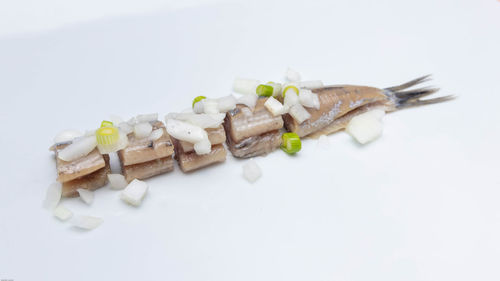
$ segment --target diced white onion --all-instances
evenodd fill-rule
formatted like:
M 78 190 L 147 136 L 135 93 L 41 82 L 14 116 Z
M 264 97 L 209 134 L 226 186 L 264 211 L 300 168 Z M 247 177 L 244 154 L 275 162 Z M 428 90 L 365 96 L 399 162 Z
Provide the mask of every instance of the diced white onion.
M 103 221 L 101 218 L 90 216 L 79 216 L 71 220 L 71 224 L 75 227 L 87 230 L 92 230 L 96 228 L 100 225 L 101 225 Z
M 152 113 L 150 114 L 142 114 L 137 116 L 136 118 L 137 122 L 141 123 L 144 122 L 150 122 L 157 121 L 158 119 L 158 113 Z
M 62 221 L 65 221 L 69 219 L 73 216 L 73 214 L 69 209 L 62 205 L 58 205 L 53 211 L 53 215 L 57 218 Z
M 204 112 L 204 113 L 209 114 L 215 114 L 220 113 L 219 110 L 218 105 L 218 101 L 213 99 L 204 99 L 200 102 L 203 102 Z
M 114 151 L 112 152 L 115 152 L 119 150 L 121 150 L 127 147 L 128 145 L 128 137 L 125 133 L 121 132 L 119 132 L 119 137 L 118 142 Z
M 127 123 L 132 126 L 134 126 L 137 122 L 136 117 L 133 117 L 129 119 L 126 123 Z
M 300 104 L 294 104 L 289 110 L 289 114 L 300 124 L 311 117 L 310 113 Z
M 191 110 L 195 113 L 204 113 L 204 103 L 201 101 L 194 103 L 193 110 Z
M 93 150 L 94 150 L 97 145 L 97 141 L 95 136 L 87 136 L 89 137 L 84 137 L 75 141 L 60 151 L 58 152 L 58 156 L 61 160 L 66 161 L 72 161 L 80 158 L 89 154 Z
M 260 81 L 252 79 L 238 78 L 236 78 L 233 83 L 233 91 L 238 93 L 245 94 L 256 94 L 256 89 L 257 87 L 260 83 Z
M 312 93 L 312 91 L 308 89 L 300 89 L 299 92 L 299 100 L 302 105 L 306 107 L 312 108 L 319 109 L 320 105 L 318 94 Z
M 234 96 L 232 95 L 231 95 L 224 97 L 220 98 L 217 100 L 218 104 L 218 111 L 220 112 L 224 112 L 224 113 L 233 109 L 236 107 L 236 100 Z
M 56 135 L 54 139 L 54 143 L 61 143 L 71 141 L 78 137 L 84 136 L 83 135 L 83 133 L 81 131 L 69 129 L 70 130 L 66 130 L 62 131 Z
M 135 206 L 139 206 L 148 190 L 148 186 L 146 182 L 135 179 L 122 191 L 121 195 L 121 199 L 126 202 L 130 204 Z
M 378 138 L 382 133 L 383 127 L 380 115 L 380 111 L 374 113 L 370 111 L 365 113 L 358 115 L 352 118 L 346 127 L 346 132 L 349 134 L 360 143 L 363 144 L 370 142 Z
M 109 174 L 107 175 L 110 185 L 111 189 L 116 190 L 120 190 L 125 188 L 128 184 L 128 182 L 126 181 L 124 176 L 120 174 Z
M 312 80 L 308 81 L 302 81 L 298 82 L 298 86 L 302 88 L 314 89 L 323 87 L 324 85 L 322 81 L 320 80 Z
M 196 126 L 203 128 L 216 128 L 220 126 L 224 120 L 225 117 L 225 113 L 210 114 L 206 114 L 202 113 L 203 114 L 185 113 L 169 113 L 166 117 L 166 119 L 174 119 L 187 122 Z
M 375 109 L 371 110 L 367 112 L 365 112 L 378 120 L 382 120 L 382 119 L 385 115 L 385 111 L 381 109 Z
M 148 138 L 148 139 L 152 141 L 156 141 L 157 140 L 163 136 L 164 132 L 163 128 L 158 128 L 160 129 L 156 129 L 152 131 Z
M 237 99 L 237 104 L 242 104 L 252 109 L 254 109 L 255 106 L 258 99 L 258 95 L 255 93 L 251 94 L 243 95 Z
M 123 123 L 119 123 L 118 127 L 120 131 L 127 135 L 133 132 L 134 131 L 134 127 L 128 123 L 126 122 L 121 122 Z
M 194 144 L 194 149 L 196 153 L 196 154 L 200 155 L 209 154 L 211 150 L 211 144 L 207 135 L 207 138 L 206 138 L 201 141 Z
M 259 179 L 262 175 L 262 172 L 260 168 L 257 164 L 252 158 L 243 165 L 243 176 L 248 182 L 253 183 Z
M 181 121 L 174 119 L 170 119 L 167 115 L 166 122 L 166 126 L 168 134 L 177 139 L 185 141 L 192 143 L 196 143 L 201 141 L 208 136 L 206 132 L 203 128 L 198 126 L 191 124 L 187 122 Z
M 284 101 L 284 105 L 290 107 L 294 105 L 299 103 L 299 98 L 295 91 L 291 90 L 292 91 L 286 91 L 289 93 L 285 95 Z
M 86 203 L 86 204 L 90 205 L 93 203 L 94 199 L 94 192 L 86 189 L 80 188 L 78 188 L 77 191 L 79 193 L 80 199 Z
M 277 116 L 283 114 L 284 112 L 283 108 L 284 110 L 283 104 L 277 100 L 273 97 L 269 97 L 265 103 L 264 102 L 264 106 L 274 115 L 272 116 Z
M 49 186 L 46 192 L 46 196 L 44 201 L 43 203 L 43 207 L 48 210 L 53 210 L 58 204 L 61 198 L 62 192 L 62 184 L 58 182 L 55 182 L 50 185 Z
M 134 126 L 134 133 L 135 137 L 139 139 L 148 137 L 151 134 L 152 130 L 152 126 L 150 123 L 146 122 L 141 122 L 143 123 L 139 123 Z
M 287 68 L 285 75 L 286 80 L 290 82 L 297 82 L 301 80 L 301 75 L 296 71 L 290 68 Z

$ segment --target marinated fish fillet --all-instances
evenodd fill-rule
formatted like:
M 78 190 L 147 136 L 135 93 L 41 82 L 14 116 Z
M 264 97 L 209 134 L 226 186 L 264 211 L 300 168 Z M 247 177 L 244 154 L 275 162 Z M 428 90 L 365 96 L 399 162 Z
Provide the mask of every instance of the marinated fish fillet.
M 212 145 L 220 144 L 225 142 L 226 140 L 226 135 L 224 129 L 225 128 L 221 125 L 217 128 L 209 128 L 205 129 L 208 135 L 209 140 Z M 191 143 L 184 141 L 178 140 L 179 145 L 181 145 L 184 152 L 190 152 L 194 150 L 194 145 Z
M 150 161 L 161 158 L 164 158 L 172 155 L 174 151 L 174 148 L 170 137 L 167 132 L 163 123 L 159 121 L 152 123 L 154 131 L 156 129 L 162 128 L 164 132 L 162 136 L 158 139 L 154 141 L 148 140 L 147 138 L 139 139 L 135 138 L 134 134 L 128 134 L 129 144 L 125 149 L 118 151 L 122 164 L 126 166 Z
M 140 180 L 149 178 L 158 175 L 172 171 L 174 169 L 173 160 L 171 156 L 153 160 L 147 162 L 141 163 L 125 166 L 121 165 L 122 173 L 127 181 L 130 182 L 134 179 L 138 179 Z
M 281 116 L 273 116 L 264 106 L 264 104 L 267 100 L 267 98 L 259 98 L 253 111 L 245 105 L 238 105 L 235 109 L 228 112 L 224 121 L 226 130 L 226 135 L 230 135 L 234 142 L 239 142 L 246 138 L 260 135 L 264 133 L 280 129 L 283 127 L 283 120 Z M 231 128 L 228 132 L 227 128 Z
M 197 155 L 195 151 L 188 152 L 184 152 L 181 147 L 176 145 L 176 150 L 175 157 L 177 160 L 182 171 L 185 172 L 189 172 L 195 170 L 217 163 L 224 162 L 226 159 L 226 151 L 223 144 L 217 144 L 212 146 L 210 153 L 203 155 Z
M 97 149 L 95 149 L 87 155 L 76 160 L 68 162 L 62 160 L 57 157 L 58 153 L 64 148 L 71 143 L 61 144 L 55 145 L 56 163 L 57 171 L 58 175 L 57 180 L 62 183 L 70 181 L 81 177 L 89 174 L 102 168 L 106 165 L 103 155 L 101 155 Z
M 323 133 L 333 132 L 342 128 L 341 123 L 349 122 L 350 119 L 358 114 L 362 113 L 362 110 L 356 111 L 358 109 L 368 105 L 383 107 L 385 111 L 389 112 L 409 107 L 442 102 L 454 98 L 449 96 L 423 100 L 421 98 L 437 92 L 439 89 L 431 88 L 422 88 L 411 90 L 405 90 L 427 80 L 428 76 L 424 76 L 401 85 L 384 89 L 364 86 L 341 85 L 335 86 L 327 86 L 322 88 L 314 89 L 313 92 L 317 93 L 320 101 L 320 108 L 316 110 L 312 108 L 306 108 L 311 115 L 311 118 L 299 124 L 289 115 L 284 116 L 285 125 L 288 130 L 297 133 L 300 137 L 307 136 L 313 133 L 319 132 L 323 129 L 331 125 L 333 125 Z M 332 123 L 343 116 L 347 116 L 340 122 Z
M 79 195 L 77 191 L 78 188 L 81 188 L 89 190 L 95 190 L 106 185 L 108 181 L 107 175 L 111 172 L 109 163 L 109 159 L 106 154 L 105 161 L 105 166 L 98 170 L 84 176 L 62 183 L 62 197 L 78 197 Z
M 241 158 L 248 158 L 266 154 L 271 152 L 280 147 L 282 141 L 281 134 L 279 130 L 268 132 L 260 135 L 247 138 L 237 143 L 233 142 L 230 136 L 227 138 L 227 142 L 228 148 L 231 152 L 234 157 Z

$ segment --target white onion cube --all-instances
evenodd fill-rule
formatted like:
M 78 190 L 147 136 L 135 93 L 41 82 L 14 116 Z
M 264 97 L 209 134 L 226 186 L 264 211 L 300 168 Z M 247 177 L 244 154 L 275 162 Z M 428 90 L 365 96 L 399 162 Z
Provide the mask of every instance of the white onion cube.
M 259 179 L 262 175 L 262 172 L 260 168 L 257 164 L 252 158 L 251 160 L 247 161 L 243 166 L 243 176 L 248 182 L 253 183 Z
M 223 97 L 218 99 L 218 111 L 220 112 L 224 112 L 224 113 L 233 109 L 236 107 L 236 100 L 234 96 L 232 95 L 228 95 L 230 96 Z
M 207 135 L 206 131 L 202 128 L 198 126 L 194 125 L 190 123 L 174 119 L 169 119 L 167 115 L 166 122 L 166 127 L 168 134 L 177 139 L 189 142 L 193 144 L 203 140 Z
M 146 182 L 135 179 L 122 191 L 121 195 L 121 199 L 126 202 L 130 204 L 135 206 L 139 206 L 148 190 L 148 186 Z
M 65 130 L 58 133 L 54 139 L 54 143 L 61 143 L 71 141 L 76 138 L 79 137 L 83 136 L 83 132 L 77 130 L 73 130 L 69 129 L 71 130 Z
M 264 104 L 267 110 L 271 112 L 273 116 L 275 116 L 280 115 L 284 113 L 284 108 L 282 103 L 277 100 L 273 97 L 269 97 L 265 103 Z
M 96 136 L 92 135 L 93 136 L 84 137 L 75 141 L 58 152 L 58 158 L 64 161 L 72 161 L 78 159 L 87 155 L 96 148 L 97 144 Z
M 118 129 L 126 135 L 127 135 L 133 132 L 134 131 L 134 127 L 128 123 L 127 122 L 126 122 L 119 123 L 118 128 Z
M 258 95 L 255 93 L 251 94 L 244 95 L 242 96 L 237 99 L 237 104 L 241 104 L 245 105 L 253 110 L 255 106 L 258 99 Z
M 86 189 L 78 188 L 77 191 L 79 194 L 81 200 L 85 202 L 85 203 L 89 205 L 93 203 L 94 197 L 94 192 Z
M 380 115 L 379 113 L 367 112 L 352 118 L 346 127 L 346 132 L 349 134 L 361 144 L 364 144 L 372 141 L 378 138 L 382 133 L 383 129 L 383 125 L 379 117 Z
M 289 113 L 296 121 L 296 122 L 300 124 L 311 117 L 310 113 L 300 104 L 295 104 L 289 109 Z
M 134 134 L 136 138 L 140 139 L 148 137 L 151 134 L 152 130 L 152 125 L 148 122 L 141 122 L 143 123 L 139 123 L 134 126 Z
M 260 83 L 260 81 L 252 79 L 238 78 L 236 78 L 233 83 L 233 91 L 238 93 L 245 94 L 256 94 L 256 89 L 257 87 Z
M 48 210 L 53 210 L 58 204 L 61 198 L 62 192 L 62 184 L 58 182 L 56 182 L 52 184 L 47 188 L 46 195 L 45 199 L 43 203 L 43 207 Z
M 157 121 L 158 119 L 158 113 L 153 113 L 149 114 L 142 114 L 137 116 L 136 119 L 138 123 L 146 122 L 150 122 Z
M 319 109 L 320 105 L 319 98 L 317 94 L 312 93 L 312 91 L 308 89 L 300 89 L 299 92 L 299 100 L 302 105 L 306 107 L 312 108 Z
M 53 211 L 53 215 L 57 218 L 62 221 L 65 221 L 69 219 L 73 216 L 73 214 L 69 209 L 62 205 L 58 205 Z
M 301 80 L 301 74 L 296 71 L 290 68 L 289 67 L 286 71 L 285 76 L 286 80 L 292 82 L 297 82 Z
M 207 138 L 201 141 L 194 144 L 194 149 L 196 153 L 196 154 L 200 155 L 209 154 L 211 150 L 211 144 L 207 135 Z
M 294 90 L 289 90 L 285 96 L 284 99 L 284 105 L 290 107 L 294 105 L 299 103 L 299 98 L 297 94 L 296 94 Z
M 71 221 L 71 224 L 75 227 L 86 230 L 91 230 L 96 228 L 101 225 L 103 221 L 101 218 L 90 216 L 78 216 Z
M 195 113 L 199 113 L 197 114 L 204 113 L 204 103 L 201 101 L 199 101 L 195 103 L 192 110 Z
M 163 128 L 160 128 L 153 130 L 149 136 L 148 139 L 152 141 L 155 141 L 159 139 L 163 136 L 164 132 Z
M 107 175 L 110 185 L 111 189 L 118 190 L 124 189 L 128 184 L 128 182 L 126 181 L 124 176 L 120 174 L 109 174 Z

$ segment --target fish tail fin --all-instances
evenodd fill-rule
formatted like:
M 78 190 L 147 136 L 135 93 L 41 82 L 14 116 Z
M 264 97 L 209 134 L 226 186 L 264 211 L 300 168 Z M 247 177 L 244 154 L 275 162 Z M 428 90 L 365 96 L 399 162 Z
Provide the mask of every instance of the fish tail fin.
M 428 99 L 422 99 L 422 98 L 433 94 L 439 91 L 439 88 L 430 87 L 426 87 L 414 89 L 408 89 L 430 80 L 431 75 L 426 75 L 397 86 L 390 87 L 384 89 L 386 93 L 393 101 L 396 109 L 400 109 L 443 102 L 451 100 L 456 97 L 451 95 Z

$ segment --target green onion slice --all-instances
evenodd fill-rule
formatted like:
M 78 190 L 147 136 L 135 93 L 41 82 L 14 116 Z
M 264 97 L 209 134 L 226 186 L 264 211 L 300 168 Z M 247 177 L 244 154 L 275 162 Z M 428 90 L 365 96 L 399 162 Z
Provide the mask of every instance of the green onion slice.
M 295 91 L 296 94 L 299 95 L 299 90 L 296 86 L 292 85 L 289 85 L 287 86 L 283 89 L 282 94 L 283 98 L 285 97 L 286 93 L 288 90 L 292 90 Z
M 204 99 L 206 99 L 206 97 L 204 96 L 198 96 L 195 98 L 194 99 L 192 103 L 192 107 L 194 108 L 194 105 L 198 102 Z
M 269 85 L 261 84 L 256 88 L 256 91 L 257 95 L 262 96 L 268 97 L 272 96 L 273 92 L 273 86 Z
M 101 127 L 111 127 L 113 126 L 113 122 L 104 120 L 104 121 L 101 122 Z
M 294 154 L 299 151 L 301 150 L 301 141 L 299 136 L 295 133 L 284 133 L 282 136 L 282 142 L 281 149 L 287 153 L 290 154 Z

